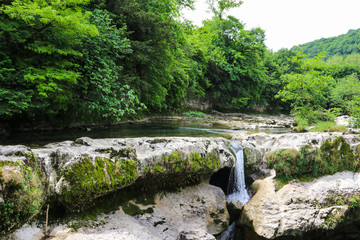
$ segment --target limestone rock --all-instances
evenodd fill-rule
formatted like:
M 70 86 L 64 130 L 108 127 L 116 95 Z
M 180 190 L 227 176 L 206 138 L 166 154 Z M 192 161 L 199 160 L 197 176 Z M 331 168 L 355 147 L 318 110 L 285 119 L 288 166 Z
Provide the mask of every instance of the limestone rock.
M 182 138 L 178 137 L 158 138 L 135 138 L 113 139 L 93 139 L 85 137 L 72 141 L 67 141 L 49 144 L 41 148 L 31 149 L 24 146 L 0 146 L 0 159 L 13 161 L 15 158 L 20 159 L 23 152 L 33 152 L 43 163 L 49 179 L 49 193 L 69 209 L 77 209 L 91 205 L 92 200 L 108 193 L 131 185 L 140 181 L 142 186 L 150 188 L 156 187 L 160 190 L 166 187 L 182 187 L 199 181 L 201 177 L 215 172 L 224 167 L 232 167 L 235 162 L 235 158 L 226 145 L 227 140 L 222 138 Z
M 193 229 L 195 230 L 184 231 L 180 232 L 179 237 L 176 239 L 179 240 L 215 240 L 215 237 L 202 230 L 198 229 Z
M 360 137 L 356 134 L 344 134 L 339 132 L 329 133 L 322 133 L 312 132 L 310 133 L 300 133 L 274 134 L 258 133 L 244 136 L 243 134 L 236 136 L 235 134 L 234 139 L 238 139 L 241 142 L 244 149 L 244 165 L 248 175 L 253 174 L 253 180 L 265 176 L 269 176 L 268 166 L 265 157 L 267 153 L 281 149 L 294 149 L 299 150 L 303 146 L 308 145 L 314 148 L 318 148 L 327 140 L 332 140 L 337 137 L 343 137 L 350 146 L 353 152 L 360 143 Z
M 159 240 L 166 239 L 170 240 L 183 239 L 211 240 L 216 238 L 211 234 L 219 234 L 227 227 L 229 220 L 229 216 L 226 209 L 225 196 L 221 189 L 204 182 L 196 186 L 187 187 L 178 192 L 158 193 L 155 198 L 155 202 L 148 205 L 137 204 L 141 208 L 146 208 L 150 207 L 154 210 L 151 212 L 130 216 L 125 213 L 122 208 L 111 213 L 99 215 L 97 219 L 76 230 L 72 229 L 65 225 L 60 225 L 51 231 L 52 240 L 111 239 L 142 240 Z M 43 226 L 40 227 L 35 225 L 26 225 L 12 234 L 4 238 L 4 240 L 23 240 L 28 239 L 37 240 L 41 239 Z
M 268 239 L 272 239 L 278 237 L 301 237 L 308 233 L 316 232 L 320 233 L 324 230 L 331 230 L 342 224 L 359 220 L 359 216 L 353 217 L 349 217 L 352 212 L 351 208 L 358 208 L 358 197 L 360 189 L 360 173 L 343 172 L 328 176 L 323 177 L 311 182 L 304 182 L 300 183 L 292 182 L 284 186 L 277 192 L 273 178 L 269 177 L 263 180 L 257 180 L 253 183 L 254 187 L 257 191 L 253 198 L 244 206 L 241 216 L 238 220 L 237 224 L 247 226 L 254 229 L 257 234 Z
M 227 202 L 227 208 L 229 212 L 230 216 L 230 222 L 232 222 L 237 219 L 240 215 L 243 205 L 243 203 L 241 201 L 237 200 L 232 200 L 231 202 Z

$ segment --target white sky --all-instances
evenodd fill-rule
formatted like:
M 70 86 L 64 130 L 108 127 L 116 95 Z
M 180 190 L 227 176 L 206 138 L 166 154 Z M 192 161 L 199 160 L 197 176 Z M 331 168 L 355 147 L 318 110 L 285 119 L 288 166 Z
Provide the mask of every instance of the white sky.
M 233 9 L 227 14 L 237 17 L 241 22 L 245 23 L 245 28 L 250 29 L 255 27 L 259 27 L 265 30 L 266 39 L 265 43 L 268 48 L 276 51 L 282 48 L 290 48 L 296 45 L 312 41 L 317 39 L 335 36 L 347 33 L 349 29 L 356 29 L 360 28 L 360 0 L 243 0 L 244 3 L 237 9 Z M 191 20 L 195 24 L 200 26 L 203 19 L 211 18 L 212 14 L 206 12 L 208 8 L 204 0 L 196 0 L 195 7 L 196 11 L 184 10 L 183 14 L 185 18 Z

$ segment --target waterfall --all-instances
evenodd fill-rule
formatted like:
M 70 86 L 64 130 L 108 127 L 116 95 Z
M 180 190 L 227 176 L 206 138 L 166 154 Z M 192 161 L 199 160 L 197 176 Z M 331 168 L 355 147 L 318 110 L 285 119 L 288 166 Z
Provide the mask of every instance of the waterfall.
M 244 205 L 250 200 L 250 196 L 246 188 L 245 182 L 244 171 L 244 164 L 243 149 L 240 144 L 239 142 L 233 141 L 230 144 L 230 148 L 235 152 L 236 156 L 236 161 L 235 168 L 232 169 L 230 174 L 227 192 L 228 195 L 226 196 L 227 202 L 231 202 L 233 200 L 237 200 L 241 201 Z
M 231 171 L 228 184 L 226 199 L 227 202 L 230 202 L 234 200 L 238 200 L 242 202 L 244 206 L 250 199 L 250 196 L 246 188 L 245 182 L 244 171 L 244 164 L 243 149 L 240 144 L 240 143 L 236 141 L 232 141 L 230 144 L 230 148 L 235 152 L 236 156 L 236 162 L 235 166 Z M 221 234 L 221 240 L 233 240 L 235 235 L 236 230 L 236 226 L 235 221 Z

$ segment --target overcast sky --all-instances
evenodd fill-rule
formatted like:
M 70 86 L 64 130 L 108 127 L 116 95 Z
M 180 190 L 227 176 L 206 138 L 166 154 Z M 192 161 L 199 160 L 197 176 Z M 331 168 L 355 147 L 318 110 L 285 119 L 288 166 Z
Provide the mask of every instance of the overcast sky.
M 266 39 L 265 43 L 269 49 L 276 51 L 282 48 L 290 48 L 296 45 L 312 41 L 317 39 L 335 36 L 347 33 L 349 29 L 356 29 L 360 28 L 360 0 L 244 0 L 242 5 L 239 8 L 231 10 L 228 15 L 232 15 L 238 18 L 241 22 L 245 23 L 245 28 L 250 29 L 255 27 L 259 27 L 265 30 Z M 207 6 L 204 0 L 195 0 L 196 11 L 187 10 L 183 11 L 185 18 L 193 21 L 196 25 L 200 26 L 202 21 L 207 18 L 211 18 L 211 14 L 207 13 Z

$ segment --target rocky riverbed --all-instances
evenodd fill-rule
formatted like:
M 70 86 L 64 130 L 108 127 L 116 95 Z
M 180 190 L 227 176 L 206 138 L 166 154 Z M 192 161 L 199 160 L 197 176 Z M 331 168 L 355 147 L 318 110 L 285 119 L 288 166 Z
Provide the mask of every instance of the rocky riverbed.
M 1 233 L 4 239 L 40 239 L 44 236 L 45 222 L 45 206 L 50 203 L 50 212 L 67 212 L 58 219 L 59 215 L 50 215 L 49 234 L 54 239 L 214 239 L 229 226 L 230 217 L 225 200 L 225 192 L 230 170 L 235 164 L 235 158 L 228 145 L 230 140 L 222 138 L 168 138 L 94 139 L 84 137 L 76 140 L 52 143 L 40 148 L 31 148 L 20 145 L 0 146 L 0 177 Z M 241 239 L 318 239 L 322 238 L 341 239 L 345 236 L 349 239 L 358 239 L 360 232 L 356 226 L 360 219 L 360 185 L 358 173 L 360 165 L 360 142 L 358 134 L 340 133 L 298 133 L 278 134 L 258 133 L 254 134 L 244 133 L 234 134 L 233 140 L 240 141 L 244 149 L 245 171 L 254 196 L 244 207 L 236 220 Z

